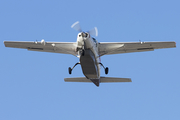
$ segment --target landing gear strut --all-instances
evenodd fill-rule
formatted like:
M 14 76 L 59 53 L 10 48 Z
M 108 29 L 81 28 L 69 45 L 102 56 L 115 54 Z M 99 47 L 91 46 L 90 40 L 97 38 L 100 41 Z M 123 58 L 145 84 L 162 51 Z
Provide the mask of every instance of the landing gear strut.
M 108 74 L 109 70 L 109 68 L 107 66 L 106 69 L 102 63 L 98 63 L 105 69 L 105 74 Z
M 81 62 L 77 63 L 71 68 L 70 66 L 68 69 L 69 74 L 73 73 L 72 72 L 72 71 L 76 65 L 81 64 L 79 63 Z
M 84 46 L 82 48 L 78 48 L 77 46 L 76 51 L 76 53 L 77 51 L 79 56 L 84 56 L 85 55 L 85 51 Z
M 81 56 L 81 55 L 84 56 L 85 54 L 85 50 L 83 49 L 78 51 L 78 55 Z

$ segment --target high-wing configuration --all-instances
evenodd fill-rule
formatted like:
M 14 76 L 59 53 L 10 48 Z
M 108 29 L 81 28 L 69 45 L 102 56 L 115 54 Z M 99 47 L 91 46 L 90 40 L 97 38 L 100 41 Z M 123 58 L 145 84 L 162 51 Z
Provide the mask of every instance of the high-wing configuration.
M 100 83 L 113 82 L 131 82 L 131 78 L 123 78 L 105 77 L 101 77 L 100 74 L 100 67 L 101 65 L 104 69 L 106 74 L 108 74 L 108 67 L 104 67 L 104 65 L 100 62 L 100 57 L 104 55 L 116 54 L 127 53 L 135 52 L 152 51 L 155 49 L 170 48 L 176 47 L 176 43 L 174 42 L 99 42 L 93 37 L 91 36 L 98 36 L 98 31 L 96 27 L 89 31 L 85 32 L 81 29 L 79 22 L 75 22 L 71 27 L 79 32 L 77 36 L 77 41 L 75 42 L 45 42 L 44 40 L 32 42 L 23 41 L 4 41 L 5 46 L 8 47 L 17 48 L 21 48 L 26 49 L 31 51 L 50 52 L 55 53 L 70 54 L 75 56 L 79 58 L 79 62 L 75 64 L 72 68 L 70 67 L 68 68 L 69 72 L 69 74 L 71 74 L 74 67 L 79 64 L 81 65 L 82 71 L 85 77 L 73 78 L 65 78 L 64 80 L 67 82 L 93 82 L 98 87 Z

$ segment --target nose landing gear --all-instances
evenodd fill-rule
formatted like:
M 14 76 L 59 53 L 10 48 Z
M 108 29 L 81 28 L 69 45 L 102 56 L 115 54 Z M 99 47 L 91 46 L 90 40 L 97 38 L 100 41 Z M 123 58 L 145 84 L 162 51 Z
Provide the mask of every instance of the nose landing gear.
M 82 49 L 78 51 L 78 55 L 80 56 L 84 56 L 85 55 L 85 51 L 86 50 Z
M 85 51 L 84 46 L 81 48 L 77 47 L 76 49 L 76 53 L 77 51 L 79 56 L 84 56 L 85 55 Z
M 107 66 L 106 69 L 102 63 L 98 63 L 104 68 L 105 72 L 105 74 L 108 74 L 109 70 L 109 68 Z

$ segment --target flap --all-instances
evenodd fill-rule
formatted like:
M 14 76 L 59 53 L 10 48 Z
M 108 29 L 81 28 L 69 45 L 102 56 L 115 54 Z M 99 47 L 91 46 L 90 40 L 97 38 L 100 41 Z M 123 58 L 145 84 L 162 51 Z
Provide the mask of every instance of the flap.
M 58 53 L 71 54 L 76 56 L 77 54 L 76 49 L 75 51 L 76 47 L 76 42 L 47 42 L 43 41 L 39 42 L 30 42 L 24 41 L 26 42 L 12 41 L 4 41 L 4 44 L 6 47 L 19 48 L 25 49 L 33 51 L 48 52 Z
M 152 51 L 155 49 L 170 48 L 176 47 L 176 43 L 174 42 L 113 42 L 115 43 L 111 42 L 102 42 L 104 43 L 99 43 L 99 54 L 100 56 L 113 54 L 128 53 L 135 52 Z

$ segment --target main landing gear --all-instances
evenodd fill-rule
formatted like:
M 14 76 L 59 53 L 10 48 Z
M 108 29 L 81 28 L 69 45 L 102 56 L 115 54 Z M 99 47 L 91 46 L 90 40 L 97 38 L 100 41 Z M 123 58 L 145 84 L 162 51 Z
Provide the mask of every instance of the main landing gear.
M 73 73 L 72 72 L 72 71 L 76 65 L 81 64 L 79 63 L 81 62 L 77 63 L 71 68 L 70 66 L 68 69 L 69 74 Z
M 98 63 L 105 69 L 105 74 L 108 74 L 109 70 L 109 68 L 107 66 L 106 69 L 102 63 Z
M 80 64 L 80 62 L 76 63 L 72 68 L 70 66 L 68 69 L 69 74 L 72 74 L 72 71 L 76 65 Z M 106 69 L 102 63 L 98 63 L 104 68 L 105 72 L 105 74 L 108 74 L 109 70 L 109 68 L 107 66 Z

